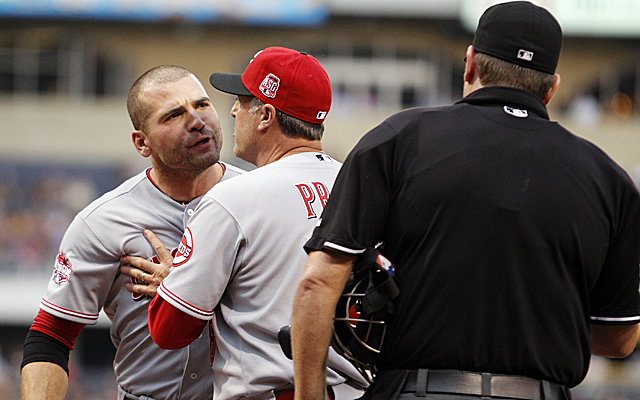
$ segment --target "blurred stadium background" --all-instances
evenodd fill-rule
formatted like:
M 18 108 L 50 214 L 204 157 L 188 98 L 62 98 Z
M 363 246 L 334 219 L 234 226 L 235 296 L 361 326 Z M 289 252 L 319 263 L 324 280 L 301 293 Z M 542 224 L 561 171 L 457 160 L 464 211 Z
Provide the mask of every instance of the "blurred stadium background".
M 313 53 L 328 70 L 334 90 L 333 106 L 326 123 L 325 150 L 341 161 L 362 135 L 392 113 L 408 107 L 450 104 L 461 97 L 464 53 L 481 12 L 496 0 L 201 0 L 197 2 L 155 0 L 0 0 L 0 240 L 0 400 L 19 399 L 19 369 L 22 341 L 43 296 L 60 239 L 73 216 L 90 201 L 147 166 L 130 142 L 131 125 L 125 108 L 126 93 L 136 77 L 155 65 L 174 64 L 186 67 L 199 76 L 220 114 L 225 138 L 222 160 L 247 168 L 251 167 L 233 156 L 233 120 L 228 114 L 234 98 L 212 90 L 207 79 L 212 72 L 241 72 L 256 51 L 275 44 Z M 553 11 L 563 27 L 565 39 L 558 70 L 562 77 L 561 89 L 549 106 L 551 117 L 600 146 L 636 179 L 640 177 L 640 0 L 533 0 Z M 97 326 L 83 330 L 72 356 L 69 399 L 115 399 L 115 387 L 111 365 L 113 350 L 108 333 L 109 321 L 103 316 Z M 628 400 L 640 398 L 640 360 L 638 352 L 623 360 L 606 360 L 595 356 L 585 382 L 573 390 L 576 400 Z

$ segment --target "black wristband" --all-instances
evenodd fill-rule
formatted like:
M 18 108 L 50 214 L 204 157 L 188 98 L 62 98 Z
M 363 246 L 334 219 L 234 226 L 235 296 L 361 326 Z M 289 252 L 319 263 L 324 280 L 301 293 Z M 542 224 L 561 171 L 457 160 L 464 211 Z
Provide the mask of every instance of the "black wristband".
M 69 372 L 68 366 L 70 349 L 60 341 L 48 335 L 38 331 L 33 330 L 29 330 L 23 346 L 23 357 L 21 369 L 26 365 L 33 362 L 48 362 L 56 364 L 63 368 L 68 376 Z

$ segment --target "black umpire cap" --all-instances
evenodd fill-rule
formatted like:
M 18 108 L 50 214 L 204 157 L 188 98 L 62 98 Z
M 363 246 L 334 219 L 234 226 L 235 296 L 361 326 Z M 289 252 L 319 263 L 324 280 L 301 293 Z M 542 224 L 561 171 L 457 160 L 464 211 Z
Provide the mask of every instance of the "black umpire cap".
M 562 44 L 562 30 L 557 20 L 545 9 L 526 1 L 515 1 L 495 5 L 488 8 L 480 18 L 473 43 L 474 51 L 492 56 L 515 64 L 554 75 L 556 69 Z

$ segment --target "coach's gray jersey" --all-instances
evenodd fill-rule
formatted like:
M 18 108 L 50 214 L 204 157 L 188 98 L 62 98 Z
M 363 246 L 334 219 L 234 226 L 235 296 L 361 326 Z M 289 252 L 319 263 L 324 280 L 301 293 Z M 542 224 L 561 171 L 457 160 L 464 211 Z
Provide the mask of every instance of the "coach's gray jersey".
M 150 258 L 155 256 L 154 250 L 142 234 L 144 229 L 151 229 L 170 250 L 177 247 L 183 234 L 185 219 L 189 216 L 188 207 L 172 199 L 157 188 L 149 177 L 150 168 L 126 181 L 117 188 L 94 201 L 77 215 L 64 236 L 54 268 L 54 273 L 40 307 L 52 315 L 84 324 L 95 324 L 102 308 L 112 322 L 111 337 L 117 350 L 114 365 L 117 383 L 133 395 L 144 395 L 159 399 L 202 399 L 211 397 L 213 373 L 211 369 L 208 327 L 202 336 L 188 347 L 180 350 L 161 350 L 151 339 L 148 328 L 147 308 L 151 298 L 129 293 L 124 285 L 133 278 L 120 272 L 120 257 L 125 254 Z M 223 165 L 225 172 L 222 179 L 226 180 L 244 172 L 232 166 Z
M 294 293 L 307 257 L 302 247 L 310 236 L 324 207 L 341 164 L 321 153 L 301 153 L 284 158 L 216 186 L 205 195 L 188 224 L 183 242 L 189 248 L 175 256 L 173 269 L 157 291 L 163 298 L 177 308 L 201 320 L 215 319 L 216 349 L 214 364 L 214 399 L 224 400 L 244 397 L 260 399 L 272 398 L 274 389 L 293 388 L 293 362 L 285 357 L 278 344 L 277 333 L 281 327 L 290 323 Z M 356 379 L 360 376 L 346 360 L 332 352 L 328 366 L 347 372 Z M 339 385 L 344 379 L 332 371 L 328 372 L 329 385 Z

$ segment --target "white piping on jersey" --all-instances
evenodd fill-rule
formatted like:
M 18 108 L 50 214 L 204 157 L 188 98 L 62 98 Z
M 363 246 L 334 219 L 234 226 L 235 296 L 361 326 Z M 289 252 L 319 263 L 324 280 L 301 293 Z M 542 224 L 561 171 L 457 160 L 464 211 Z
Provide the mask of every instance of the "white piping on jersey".
M 169 299 L 196 314 L 210 319 L 213 315 L 215 311 L 207 311 L 199 308 L 190 304 L 179 297 L 170 291 L 165 287 L 163 283 L 158 287 L 158 292 L 165 295 Z
M 348 248 L 327 241 L 323 243 L 323 246 L 326 247 L 346 253 L 351 254 L 360 254 L 364 253 L 367 249 L 356 250 Z
M 98 314 L 87 314 L 79 312 L 66 309 L 49 302 L 43 298 L 40 302 L 46 307 L 64 314 L 67 315 L 76 317 L 88 320 L 98 320 Z
M 627 322 L 640 321 L 640 316 L 628 317 L 602 317 L 592 316 L 589 318 L 593 321 L 612 322 Z

